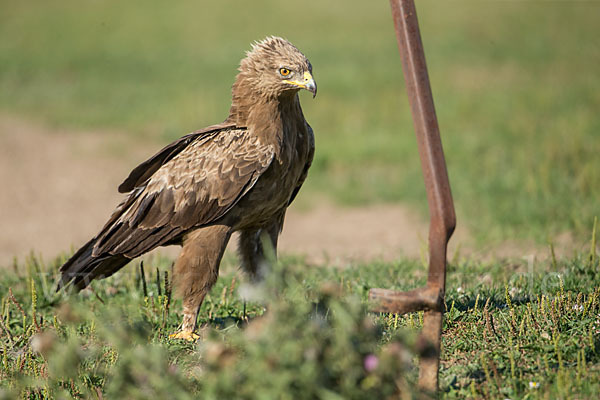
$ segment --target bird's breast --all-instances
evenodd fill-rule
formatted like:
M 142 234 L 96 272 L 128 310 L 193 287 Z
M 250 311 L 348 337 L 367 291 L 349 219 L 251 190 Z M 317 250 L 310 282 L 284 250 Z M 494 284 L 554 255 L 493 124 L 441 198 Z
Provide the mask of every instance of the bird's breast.
M 245 226 L 260 225 L 265 223 L 287 206 L 294 191 L 298 185 L 309 158 L 310 150 L 310 142 L 305 125 L 300 128 L 296 126 L 284 127 L 281 144 L 269 168 L 263 173 L 254 186 L 240 202 L 236 208 L 238 209 L 236 213 L 240 219 L 240 224 Z

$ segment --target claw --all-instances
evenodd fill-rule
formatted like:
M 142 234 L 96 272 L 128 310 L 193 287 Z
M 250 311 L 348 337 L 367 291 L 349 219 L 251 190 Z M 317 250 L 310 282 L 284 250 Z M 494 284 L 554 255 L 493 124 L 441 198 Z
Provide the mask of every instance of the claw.
M 170 340 L 171 339 L 183 339 L 190 342 L 198 340 L 200 336 L 192 331 L 180 331 L 169 335 Z

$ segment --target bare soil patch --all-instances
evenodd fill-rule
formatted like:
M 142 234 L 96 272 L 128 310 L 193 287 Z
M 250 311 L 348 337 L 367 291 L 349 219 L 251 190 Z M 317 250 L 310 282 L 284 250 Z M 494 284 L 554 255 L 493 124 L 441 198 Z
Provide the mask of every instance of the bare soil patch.
M 127 173 L 135 158 L 140 159 L 145 144 L 134 143 L 133 139 L 113 132 L 70 132 L 52 129 L 6 117 L 0 117 L 0 124 L 0 218 L 2 225 L 0 232 L 0 266 L 9 263 L 15 256 L 21 259 L 32 251 L 45 257 L 53 257 L 64 251 L 69 251 L 72 245 L 79 245 L 93 236 L 122 197 L 115 188 Z M 127 146 L 133 152 L 127 152 L 125 157 L 116 157 L 111 147 Z

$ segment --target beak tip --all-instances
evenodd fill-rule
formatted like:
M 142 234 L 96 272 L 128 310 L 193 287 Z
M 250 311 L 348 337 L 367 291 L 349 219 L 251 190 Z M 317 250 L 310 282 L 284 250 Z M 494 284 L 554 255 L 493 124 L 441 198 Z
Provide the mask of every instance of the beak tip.
M 313 100 L 316 96 L 317 92 L 317 87 L 315 82 L 313 81 L 306 87 L 313 95 Z

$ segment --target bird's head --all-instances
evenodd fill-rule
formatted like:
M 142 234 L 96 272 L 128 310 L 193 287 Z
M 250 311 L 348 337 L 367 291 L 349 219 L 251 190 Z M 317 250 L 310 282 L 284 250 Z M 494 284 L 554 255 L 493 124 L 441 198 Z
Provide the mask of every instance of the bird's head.
M 316 96 L 317 86 L 312 75 L 312 66 L 304 54 L 288 41 L 279 37 L 269 37 L 252 45 L 252 49 L 241 62 L 235 86 L 246 86 L 257 94 L 267 96 L 280 97 L 287 94 L 295 94 L 301 89 L 306 89 Z

